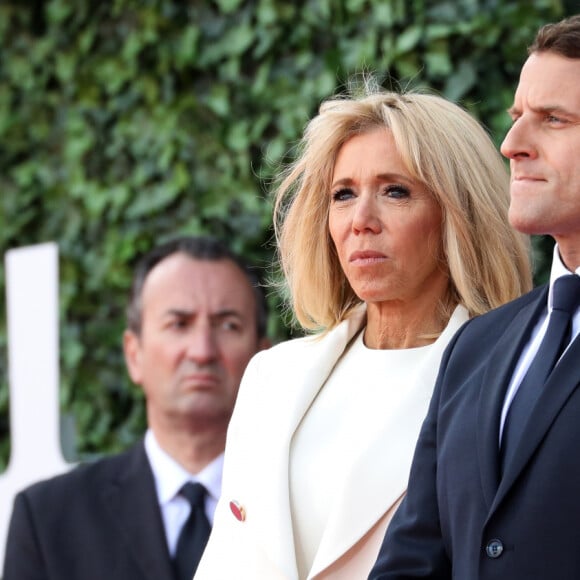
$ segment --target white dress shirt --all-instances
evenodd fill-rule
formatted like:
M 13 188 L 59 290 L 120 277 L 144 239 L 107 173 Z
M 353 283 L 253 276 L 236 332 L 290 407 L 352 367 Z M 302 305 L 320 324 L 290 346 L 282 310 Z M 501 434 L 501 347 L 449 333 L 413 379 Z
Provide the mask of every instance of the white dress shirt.
M 182 486 L 189 481 L 198 482 L 204 485 L 207 490 L 205 505 L 206 514 L 211 525 L 213 525 L 214 514 L 221 491 L 221 486 L 223 462 L 223 453 L 214 460 L 200 472 L 194 476 L 187 471 L 161 448 L 150 428 L 145 435 L 145 449 L 153 472 L 158 501 L 160 506 L 163 521 L 170 555 L 174 556 L 180 531 L 188 517 L 191 510 L 189 502 L 178 494 Z
M 553 289 L 554 283 L 560 276 L 572 274 L 561 261 L 557 244 L 554 248 L 547 305 L 534 328 L 531 335 L 530 339 L 523 349 L 519 360 L 507 391 L 501 415 L 499 439 L 500 446 L 505 421 L 509 408 L 525 375 L 538 351 L 547 329 L 549 316 L 552 310 L 553 294 Z M 577 309 L 572 320 L 572 341 L 580 330 L 580 309 Z M 575 270 L 575 275 L 580 275 L 580 267 Z

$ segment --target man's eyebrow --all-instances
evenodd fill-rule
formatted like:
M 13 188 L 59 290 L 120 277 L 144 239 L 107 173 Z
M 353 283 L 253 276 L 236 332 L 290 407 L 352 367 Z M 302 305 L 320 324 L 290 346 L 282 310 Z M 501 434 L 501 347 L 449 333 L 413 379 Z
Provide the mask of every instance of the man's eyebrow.
M 230 308 L 219 310 L 210 314 L 210 318 L 215 319 L 221 319 L 231 317 L 235 317 L 241 319 L 245 319 L 244 313 L 238 310 Z M 190 318 L 196 315 L 196 311 L 191 309 L 173 308 L 169 308 L 164 312 L 164 316 L 173 316 L 183 318 Z
M 193 316 L 195 312 L 192 310 L 176 308 L 170 308 L 166 310 L 164 314 L 170 316 L 188 317 Z
M 233 309 L 225 309 L 216 312 L 211 315 L 212 318 L 222 318 L 231 317 L 244 318 L 243 313 L 237 310 Z
M 578 115 L 565 108 L 560 105 L 545 105 L 537 107 L 530 107 L 533 113 L 546 114 L 559 113 L 568 116 L 578 116 Z M 521 114 L 521 110 L 514 105 L 508 108 L 507 111 L 508 114 L 513 117 Z
M 538 112 L 545 114 L 551 114 L 553 113 L 562 114 L 567 117 L 578 117 L 578 113 L 575 113 L 564 107 L 560 105 L 548 105 L 537 108 Z

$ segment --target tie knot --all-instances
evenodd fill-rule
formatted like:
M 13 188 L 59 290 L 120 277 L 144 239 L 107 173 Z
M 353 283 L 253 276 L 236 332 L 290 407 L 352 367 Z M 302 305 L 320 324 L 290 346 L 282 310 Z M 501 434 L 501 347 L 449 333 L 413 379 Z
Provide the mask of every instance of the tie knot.
M 192 508 L 199 507 L 203 507 L 204 503 L 205 496 L 207 492 L 206 488 L 200 483 L 188 482 L 183 485 L 179 493 L 188 500 Z
M 580 303 L 580 276 L 574 275 L 566 275 L 559 278 L 554 282 L 553 291 L 553 309 L 565 311 L 570 314 L 574 312 Z

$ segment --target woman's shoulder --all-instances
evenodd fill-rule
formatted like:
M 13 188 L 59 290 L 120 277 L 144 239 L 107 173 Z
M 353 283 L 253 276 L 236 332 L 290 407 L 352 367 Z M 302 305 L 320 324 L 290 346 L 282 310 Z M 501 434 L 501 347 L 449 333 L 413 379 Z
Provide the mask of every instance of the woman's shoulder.
M 324 332 L 305 333 L 301 336 L 295 337 L 281 342 L 274 345 L 268 349 L 259 353 L 262 358 L 269 357 L 285 356 L 291 353 L 308 352 L 314 352 L 334 347 L 339 345 L 343 346 L 364 326 L 365 320 L 365 309 L 357 309 L 347 318 L 338 324 L 333 328 Z
M 310 367 L 309 360 L 314 364 L 319 361 L 340 356 L 349 341 L 364 325 L 364 317 L 359 314 L 345 320 L 329 331 L 322 333 L 315 333 L 289 339 L 276 344 L 265 350 L 261 351 L 254 356 L 250 364 L 252 371 L 261 374 L 272 371 L 280 374 L 286 367 L 290 373 L 294 368 L 298 373 L 300 368 Z
M 269 348 L 258 353 L 254 358 L 262 364 L 266 364 L 270 361 L 277 361 L 281 359 L 287 359 L 299 354 L 306 354 L 311 351 L 315 350 L 328 341 L 328 333 L 324 334 L 306 334 L 288 339 L 275 344 Z

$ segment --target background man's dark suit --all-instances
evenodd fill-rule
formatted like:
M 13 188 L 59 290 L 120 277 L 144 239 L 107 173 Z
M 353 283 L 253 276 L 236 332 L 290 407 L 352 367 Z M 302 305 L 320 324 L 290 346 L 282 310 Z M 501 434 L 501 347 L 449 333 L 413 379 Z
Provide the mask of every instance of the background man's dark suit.
M 387 534 L 377 569 L 388 568 L 386 573 L 372 573 L 370 578 L 454 578 L 458 580 L 512 579 L 517 580 L 573 580 L 580 569 L 580 546 L 578 542 L 580 521 L 580 336 L 571 345 L 546 385 L 546 391 L 532 414 L 513 463 L 500 479 L 498 440 L 500 416 L 506 390 L 522 349 L 547 300 L 547 287 L 541 287 L 519 299 L 465 325 L 449 346 L 444 358 L 428 416 L 423 426 L 411 476 L 412 486 Z M 517 538 L 517 550 L 511 543 L 510 538 Z M 413 529 L 412 534 L 404 534 L 407 526 Z
M 252 355 L 271 344 L 266 336 L 267 302 L 257 274 L 224 244 L 212 238 L 188 236 L 166 242 L 145 254 L 136 266 L 123 339 L 124 354 L 132 381 L 143 389 L 146 403 L 148 431 L 143 442 L 119 456 L 105 458 L 25 489 L 15 499 L 5 553 L 3 580 L 190 580 L 199 562 L 219 493 L 223 452 L 227 429 L 243 373 Z M 182 491 L 186 484 L 195 482 L 204 486 L 207 493 L 200 496 L 203 507 L 194 502 L 187 510 L 188 494 Z M 156 486 L 164 496 L 160 505 Z
M 38 483 L 16 496 L 8 539 L 5 577 L 18 578 L 11 572 L 14 566 L 28 578 L 47 577 L 63 580 L 159 580 L 172 578 L 173 574 L 152 474 L 142 441 L 123 454 L 81 466 L 68 473 L 48 481 Z

